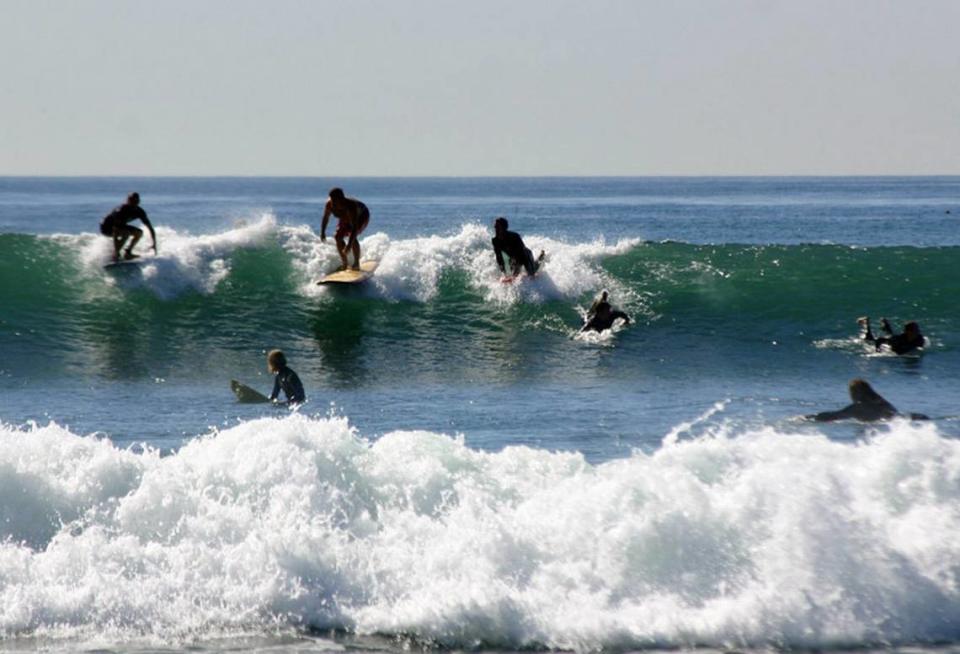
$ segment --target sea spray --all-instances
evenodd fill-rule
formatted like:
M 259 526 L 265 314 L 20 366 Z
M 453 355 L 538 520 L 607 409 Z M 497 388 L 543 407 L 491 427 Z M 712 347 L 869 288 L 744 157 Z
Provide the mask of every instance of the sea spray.
M 811 432 L 768 427 L 734 432 L 722 425 L 695 439 L 668 443 L 655 451 L 592 466 L 580 455 L 513 446 L 485 453 L 441 433 L 395 431 L 371 442 L 341 419 L 294 416 L 254 420 L 195 439 L 170 457 L 117 449 L 105 440 L 77 435 L 55 425 L 0 430 L 0 484 L 4 488 L 0 577 L 0 627 L 4 635 L 82 639 L 109 632 L 114 638 L 199 639 L 281 625 L 407 636 L 451 647 L 635 648 L 645 646 L 777 646 L 822 648 L 869 643 L 928 643 L 960 637 L 960 442 L 940 435 L 936 426 L 894 422 L 853 443 L 837 443 Z

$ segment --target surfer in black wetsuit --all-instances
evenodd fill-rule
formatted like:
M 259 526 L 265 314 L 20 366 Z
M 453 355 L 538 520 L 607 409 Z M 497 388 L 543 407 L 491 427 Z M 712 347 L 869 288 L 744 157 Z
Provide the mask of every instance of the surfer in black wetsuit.
M 902 414 L 892 405 L 875 391 L 865 380 L 857 378 L 850 381 L 848 388 L 851 399 L 853 403 L 842 409 L 834 411 L 823 412 L 807 416 L 808 419 L 823 422 L 851 419 L 868 422 L 892 419 L 896 417 L 908 417 L 912 420 L 929 420 L 928 416 L 921 414 Z
M 347 252 L 352 252 L 354 256 L 353 270 L 360 270 L 360 247 L 358 238 L 368 225 L 370 218 L 370 213 L 365 204 L 357 199 L 346 197 L 341 188 L 337 187 L 330 190 L 321 221 L 321 241 L 326 242 L 326 230 L 331 213 L 339 219 L 335 234 L 335 241 L 342 264 L 341 270 L 348 270 Z
M 631 323 L 628 315 L 622 311 L 613 308 L 608 301 L 608 293 L 605 289 L 601 295 L 601 297 L 594 302 L 587 314 L 587 321 L 581 329 L 580 332 L 594 331 L 601 332 L 612 327 L 614 323 L 618 318 L 623 320 L 627 324 Z
M 529 276 L 534 276 L 538 270 L 545 256 L 545 252 L 541 250 L 539 255 L 535 260 L 530 250 L 525 245 L 519 234 L 508 230 L 508 220 L 503 217 L 499 217 L 494 221 L 495 235 L 492 242 L 498 267 L 502 273 L 506 273 L 503 257 L 504 252 L 509 258 L 511 267 L 511 275 L 515 276 L 519 274 L 521 267 L 525 269 Z
M 300 404 L 305 402 L 305 393 L 301 382 L 298 376 L 292 369 L 288 367 L 284 353 L 280 350 L 271 350 L 268 355 L 268 370 L 276 376 L 273 390 L 269 398 L 272 402 L 277 402 L 281 389 L 286 397 L 286 404 Z
M 917 322 L 911 321 L 904 324 L 904 328 L 902 334 L 894 334 L 886 318 L 881 318 L 881 329 L 888 336 L 880 337 L 875 337 L 871 330 L 869 317 L 862 317 L 858 319 L 858 324 L 865 329 L 863 340 L 874 344 L 876 351 L 880 351 L 882 345 L 886 345 L 896 354 L 901 355 L 917 349 L 923 349 L 925 340 Z
M 103 235 L 113 238 L 114 252 L 113 261 L 119 261 L 121 251 L 127 239 L 131 239 L 125 251 L 124 259 L 128 260 L 138 257 L 132 251 L 143 235 L 143 230 L 128 224 L 130 221 L 138 219 L 148 228 L 152 241 L 152 248 L 155 255 L 157 250 L 155 231 L 144 210 L 139 206 L 140 198 L 138 193 L 134 192 L 128 195 L 126 203 L 117 207 L 101 221 L 100 230 Z

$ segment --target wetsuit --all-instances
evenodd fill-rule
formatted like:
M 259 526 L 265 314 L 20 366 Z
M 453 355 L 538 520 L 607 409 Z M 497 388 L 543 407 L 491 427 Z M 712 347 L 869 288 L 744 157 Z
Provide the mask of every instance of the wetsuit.
M 877 351 L 885 344 L 896 354 L 901 355 L 916 349 L 924 347 L 925 340 L 922 334 L 917 330 L 912 338 L 906 331 L 900 334 L 894 334 L 888 322 L 885 319 L 881 324 L 881 329 L 889 336 L 881 337 L 875 337 L 868 326 L 863 339 L 874 344 Z
M 498 266 L 501 272 L 506 272 L 502 254 L 507 254 L 511 261 L 513 274 L 519 271 L 521 264 L 526 270 L 527 274 L 533 276 L 539 268 L 539 262 L 535 260 L 532 253 L 524 244 L 519 234 L 511 231 L 505 231 L 502 237 L 495 236 L 492 241 Z
M 585 325 L 581 328 L 581 332 L 593 330 L 599 332 L 610 329 L 617 318 L 623 319 L 627 323 L 631 322 L 629 316 L 625 313 L 619 310 L 614 310 L 609 303 L 603 302 L 595 304 L 593 314 Z
M 101 221 L 100 228 L 101 233 L 106 236 L 113 236 L 115 227 L 125 226 L 131 221 L 137 219 L 147 221 L 147 214 L 140 206 L 127 203 L 117 207 Z M 141 231 L 137 227 L 130 227 L 134 230 Z
M 284 392 L 288 403 L 303 403 L 305 400 L 305 394 L 302 383 L 297 375 L 291 368 L 285 366 L 276 374 L 274 387 L 269 399 L 273 401 L 277 399 L 281 390 Z

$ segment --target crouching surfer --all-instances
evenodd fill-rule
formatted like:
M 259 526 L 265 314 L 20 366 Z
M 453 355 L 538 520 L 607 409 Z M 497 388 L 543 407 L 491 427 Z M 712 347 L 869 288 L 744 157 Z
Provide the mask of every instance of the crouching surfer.
M 526 247 L 521 237 L 517 232 L 509 231 L 507 218 L 499 217 L 494 222 L 495 235 L 492 240 L 496 261 L 501 273 L 507 274 L 503 257 L 505 253 L 509 259 L 511 270 L 510 276 L 516 277 L 520 272 L 521 268 L 525 269 L 528 275 L 532 277 L 536 274 L 545 256 L 545 252 L 541 251 L 535 260 L 530 249 Z
M 114 249 L 113 261 L 120 261 L 120 253 L 129 238 L 130 241 L 124 252 L 124 260 L 130 260 L 138 257 L 132 251 L 142 237 L 143 233 L 141 229 L 127 224 L 133 220 L 140 220 L 149 230 L 152 241 L 152 249 L 156 255 L 156 238 L 154 229 L 145 212 L 140 206 L 140 197 L 137 191 L 129 194 L 125 203 L 117 207 L 101 221 L 100 230 L 103 235 L 112 238 Z
M 297 374 L 288 366 L 284 353 L 280 350 L 273 350 L 268 353 L 267 360 L 268 371 L 276 376 L 272 393 L 268 398 L 277 404 L 281 389 L 287 398 L 285 404 L 300 404 L 305 402 L 305 393 L 301 382 Z
M 848 387 L 849 393 L 853 403 L 839 410 L 823 412 L 806 416 L 807 419 L 823 422 L 851 419 L 868 422 L 887 420 L 897 417 L 907 417 L 913 420 L 929 420 L 928 416 L 914 413 L 906 414 L 899 413 L 896 408 L 874 390 L 865 380 L 857 378 L 850 381 Z
M 603 290 L 600 298 L 595 301 L 588 312 L 586 322 L 581 329 L 581 333 L 591 331 L 601 332 L 611 328 L 617 319 L 621 319 L 627 324 L 631 323 L 628 315 L 622 311 L 613 308 L 608 300 L 608 292 Z

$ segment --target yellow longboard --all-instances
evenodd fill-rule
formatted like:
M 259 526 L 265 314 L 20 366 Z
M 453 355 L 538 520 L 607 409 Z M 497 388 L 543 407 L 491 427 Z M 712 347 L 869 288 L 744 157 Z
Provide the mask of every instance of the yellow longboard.
M 318 285 L 335 284 L 352 284 L 364 282 L 372 276 L 378 265 L 378 261 L 369 260 L 360 263 L 360 270 L 354 270 L 350 269 L 335 272 L 325 276 L 317 282 Z

